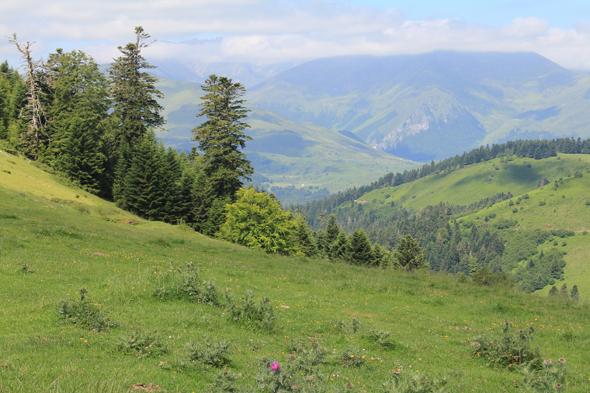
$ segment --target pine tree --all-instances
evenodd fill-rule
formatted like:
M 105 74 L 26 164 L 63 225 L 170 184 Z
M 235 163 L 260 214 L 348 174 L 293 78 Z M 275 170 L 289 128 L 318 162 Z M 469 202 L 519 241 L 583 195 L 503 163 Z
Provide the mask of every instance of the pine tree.
M 124 197 L 130 211 L 151 220 L 157 220 L 161 219 L 164 202 L 163 191 L 161 185 L 160 158 L 153 136 L 145 136 L 137 146 L 136 151 L 125 179 Z
M 361 265 L 368 266 L 372 264 L 373 252 L 372 248 L 371 243 L 363 229 L 358 229 L 351 234 L 349 240 L 349 247 L 348 258 L 350 262 L 357 265 Z
M 181 217 L 180 211 L 181 207 L 181 189 L 182 171 L 179 158 L 177 152 L 170 148 L 166 152 L 161 151 L 160 154 L 162 158 L 161 165 L 161 183 L 160 185 L 163 192 L 162 221 L 172 223 L 176 223 Z
M 395 254 L 395 256 L 400 266 L 405 269 L 411 271 L 428 268 L 428 264 L 425 261 L 425 257 L 423 252 L 417 241 L 410 235 L 406 235 L 406 237 L 402 238 Z
M 328 221 L 325 228 L 325 236 L 324 240 L 328 246 L 332 245 L 337 239 L 338 236 L 340 232 L 340 228 L 336 221 L 336 216 L 333 214 L 331 214 L 328 219 Z
M 549 290 L 548 295 L 549 296 L 557 296 L 558 294 L 558 288 L 557 290 L 556 286 L 551 286 L 553 287 Z
M 50 137 L 45 159 L 71 178 L 97 192 L 101 184 L 101 176 L 105 169 L 106 157 L 103 150 L 102 139 L 106 131 L 109 105 L 107 81 L 92 58 L 80 51 L 64 52 L 59 48 L 55 53 L 51 54 L 44 69 L 46 74 L 45 78 L 48 82 L 46 98 L 46 112 L 50 121 L 47 127 L 47 133 Z
M 297 223 L 297 229 L 296 236 L 299 249 L 303 254 L 309 257 L 317 255 L 317 248 L 316 244 L 315 239 L 303 215 L 297 215 L 296 219 Z
M 193 129 L 193 136 L 192 140 L 198 142 L 199 149 L 202 153 L 201 161 L 203 166 L 203 170 L 208 179 L 209 185 L 218 198 L 225 199 L 229 197 L 231 201 L 235 201 L 237 191 L 242 185 L 242 180 L 249 180 L 254 171 L 243 150 L 247 141 L 252 139 L 243 132 L 251 126 L 241 120 L 247 117 L 249 110 L 243 107 L 245 100 L 241 98 L 245 93 L 245 88 L 239 83 L 233 83 L 231 79 L 211 75 L 205 82 L 202 88 L 207 94 L 201 97 L 203 101 L 201 111 L 196 116 L 200 117 L 205 116 L 207 120 L 200 125 Z
M 570 296 L 570 299 L 574 301 L 578 301 L 580 300 L 580 296 L 577 285 L 574 285 L 572 288 Z
M 332 260 L 345 260 L 349 258 L 347 258 L 349 247 L 349 243 L 348 239 L 344 230 L 340 230 L 337 236 L 336 240 L 332 245 L 329 250 L 329 258 Z
M 60 147 L 61 155 L 58 161 L 58 167 L 67 175 L 92 191 L 97 193 L 100 188 L 100 179 L 104 169 L 105 157 L 102 153 L 99 147 L 99 143 L 92 131 L 93 125 L 89 120 L 78 115 L 70 118 L 68 122 L 67 137 Z
M 136 41 L 118 48 L 122 55 L 116 59 L 109 70 L 110 86 L 110 91 L 112 102 L 113 115 L 119 122 L 115 139 L 115 148 L 117 152 L 124 142 L 133 151 L 137 142 L 150 131 L 160 127 L 166 122 L 160 113 L 163 109 L 156 99 L 163 98 L 163 94 L 155 86 L 158 79 L 143 70 L 156 68 L 148 63 L 141 53 L 143 49 L 150 45 L 146 42 L 150 37 L 141 26 L 135 28 Z
M 564 298 L 568 299 L 569 297 L 568 288 L 567 290 L 567 285 L 568 284 L 564 283 L 561 288 L 560 291 L 559 295 Z

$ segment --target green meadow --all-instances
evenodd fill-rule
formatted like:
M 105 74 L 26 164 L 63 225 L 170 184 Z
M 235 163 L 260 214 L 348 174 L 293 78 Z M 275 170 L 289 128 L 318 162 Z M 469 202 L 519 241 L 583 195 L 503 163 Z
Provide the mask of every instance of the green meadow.
M 567 155 L 561 154 L 555 157 L 539 160 L 518 158 L 514 158 L 509 161 L 499 158 L 453 170 L 431 175 L 413 182 L 394 187 L 387 187 L 375 190 L 360 197 L 360 201 L 387 203 L 393 202 L 397 205 L 417 210 L 429 205 L 435 205 L 441 202 L 446 202 L 454 205 L 465 206 L 501 192 L 519 195 L 536 189 L 540 179 L 545 178 L 552 182 L 561 178 L 572 176 L 576 171 L 580 171 L 590 168 L 590 155 Z
M 568 392 L 587 392 L 590 388 L 590 311 L 586 304 L 520 293 L 509 287 L 480 287 L 448 275 L 408 274 L 392 270 L 370 269 L 303 257 L 282 257 L 204 237 L 185 227 L 146 221 L 126 213 L 17 157 L 0 155 L 0 358 L 0 392 L 127 392 L 134 384 L 154 384 L 169 392 L 207 392 L 224 369 L 189 359 L 186 344 L 231 341 L 226 369 L 240 376 L 236 385 L 260 391 L 255 377 L 261 373 L 259 362 L 262 357 L 286 366 L 294 341 L 317 345 L 327 352 L 317 378 L 324 378 L 328 391 L 382 392 L 382 384 L 393 379 L 397 369 L 403 378 L 426 375 L 448 377 L 447 392 L 520 392 L 522 378 L 518 371 L 490 365 L 486 359 L 474 355 L 473 340 L 482 333 L 495 337 L 506 319 L 514 330 L 535 326 L 535 342 L 545 359 L 566 358 L 568 373 Z M 214 284 L 220 294 L 226 292 L 237 298 L 252 290 L 256 301 L 268 296 L 275 316 L 274 330 L 266 331 L 230 317 L 223 300 L 216 306 L 186 299 L 153 296 L 162 284 L 175 279 L 190 262 L 196 265 L 201 280 Z M 56 310 L 61 299 L 79 299 L 81 288 L 86 288 L 89 302 L 104 311 L 117 326 L 98 332 L 78 324 L 62 323 Z M 137 334 L 156 337 L 162 351 L 153 354 L 122 350 Z M 539 209 L 537 199 L 550 197 L 549 186 L 534 192 L 518 214 L 527 226 L 527 210 Z M 573 196 L 575 189 L 585 189 L 575 181 L 590 179 L 590 175 L 564 180 L 554 198 Z M 569 257 L 583 251 L 582 234 L 568 239 Z M 390 332 L 388 346 L 375 340 L 374 331 Z M 352 354 L 359 360 L 356 367 L 346 361 Z M 548 201 L 545 207 L 549 214 L 554 208 Z M 501 213 L 503 203 L 491 208 Z

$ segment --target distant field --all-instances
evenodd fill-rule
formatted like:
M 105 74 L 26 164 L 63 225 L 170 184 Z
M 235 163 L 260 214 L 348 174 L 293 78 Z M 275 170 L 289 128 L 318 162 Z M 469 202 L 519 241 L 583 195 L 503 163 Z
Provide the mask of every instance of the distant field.
M 468 166 L 448 172 L 443 172 L 431 175 L 421 179 L 395 187 L 389 187 L 375 190 L 360 197 L 359 201 L 378 201 L 384 203 L 393 202 L 406 208 L 419 209 L 429 205 L 445 202 L 455 205 L 465 206 L 501 192 L 512 192 L 515 196 L 535 189 L 540 179 L 545 178 L 552 182 L 560 178 L 571 176 L 577 171 L 581 171 L 590 168 L 590 155 L 567 155 L 561 154 L 556 157 L 540 160 L 516 158 L 506 163 L 501 163 L 499 158 L 490 161 Z

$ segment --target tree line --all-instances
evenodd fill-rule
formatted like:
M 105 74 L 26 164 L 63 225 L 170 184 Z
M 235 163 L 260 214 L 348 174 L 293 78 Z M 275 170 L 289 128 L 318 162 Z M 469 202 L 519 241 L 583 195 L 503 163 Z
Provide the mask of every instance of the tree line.
M 141 52 L 150 45 L 150 37 L 142 27 L 135 27 L 135 41 L 118 48 L 120 54 L 109 67 L 106 76 L 91 57 L 79 50 L 66 52 L 59 48 L 44 61 L 33 59 L 31 43 L 20 43 L 16 34 L 10 40 L 21 54 L 23 62 L 22 75 L 5 62 L 0 65 L 0 146 L 9 151 L 21 154 L 64 175 L 86 190 L 113 201 L 120 207 L 147 219 L 186 224 L 207 235 L 215 235 L 223 222 L 225 204 L 235 202 L 236 192 L 254 171 L 242 150 L 250 138 L 243 132 L 249 125 L 243 121 L 249 111 L 244 108 L 244 87 L 228 78 L 211 75 L 202 86 L 204 92 L 202 108 L 196 117 L 205 117 L 206 121 L 193 130 L 193 139 L 197 145 L 188 155 L 165 147 L 155 136 L 156 131 L 164 131 L 165 122 L 159 100 L 164 96 L 156 87 L 157 79 L 148 72 L 153 66 L 148 63 Z

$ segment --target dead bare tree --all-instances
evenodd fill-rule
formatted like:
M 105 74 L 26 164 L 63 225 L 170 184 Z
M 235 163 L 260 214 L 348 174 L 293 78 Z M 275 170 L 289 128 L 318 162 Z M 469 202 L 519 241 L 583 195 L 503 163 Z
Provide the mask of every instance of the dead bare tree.
M 21 45 L 18 41 L 17 34 L 13 33 L 12 38 L 9 38 L 9 42 L 14 44 L 22 55 L 21 57 L 23 65 L 26 69 L 26 75 L 25 79 L 28 84 L 27 100 L 27 104 L 21 111 L 20 117 L 25 117 L 30 119 L 28 127 L 27 136 L 34 143 L 34 151 L 31 151 L 33 158 L 37 159 L 39 155 L 40 146 L 43 130 L 45 126 L 45 116 L 41 102 L 41 97 L 39 75 L 39 71 L 43 66 L 42 60 L 34 60 L 31 55 L 31 47 L 36 42 L 27 42 Z

